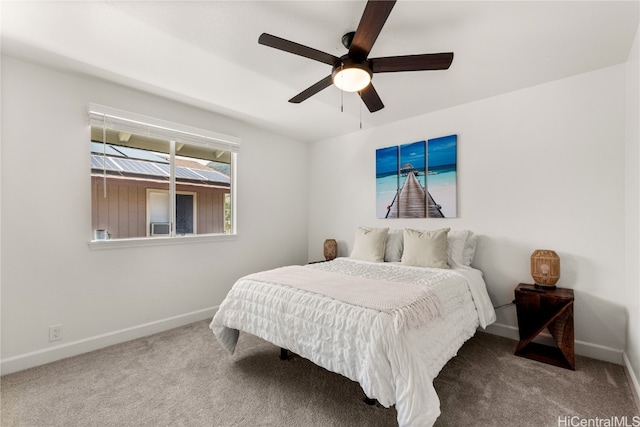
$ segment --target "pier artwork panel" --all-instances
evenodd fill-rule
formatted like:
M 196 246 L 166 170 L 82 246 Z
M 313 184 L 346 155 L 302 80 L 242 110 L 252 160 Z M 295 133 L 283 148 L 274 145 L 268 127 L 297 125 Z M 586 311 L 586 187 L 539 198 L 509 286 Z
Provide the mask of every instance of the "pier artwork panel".
M 428 217 L 440 217 L 453 218 L 457 217 L 457 135 L 453 134 L 428 140 L 426 188 L 429 196 L 432 200 L 430 200 Z M 432 207 L 437 207 L 437 211 L 430 215 Z
M 376 149 L 376 214 L 378 218 L 434 218 L 457 217 L 457 193 L 456 189 L 457 159 L 457 134 L 395 146 Z

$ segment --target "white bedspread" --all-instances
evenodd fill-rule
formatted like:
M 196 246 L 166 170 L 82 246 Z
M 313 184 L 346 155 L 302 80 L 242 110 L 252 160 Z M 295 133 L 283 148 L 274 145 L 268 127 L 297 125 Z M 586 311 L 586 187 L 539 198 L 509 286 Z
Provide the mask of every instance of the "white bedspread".
M 439 415 L 439 400 L 433 386 L 433 380 L 466 340 L 473 336 L 478 325 L 485 327 L 496 319 L 480 271 L 468 267 L 449 270 L 409 267 L 393 263 L 371 263 L 345 258 L 339 258 L 331 262 L 314 264 L 307 267 L 351 275 L 401 282 L 418 283 L 431 289 L 439 299 L 442 314 L 423 327 L 395 333 L 390 314 L 336 300 L 329 297 L 286 286 L 241 279 L 236 282 L 212 320 L 210 327 L 220 342 L 230 353 L 234 352 L 240 330 L 255 335 L 308 359 L 320 366 L 358 382 L 367 396 L 376 399 L 386 407 L 396 405 L 399 426 L 431 426 Z

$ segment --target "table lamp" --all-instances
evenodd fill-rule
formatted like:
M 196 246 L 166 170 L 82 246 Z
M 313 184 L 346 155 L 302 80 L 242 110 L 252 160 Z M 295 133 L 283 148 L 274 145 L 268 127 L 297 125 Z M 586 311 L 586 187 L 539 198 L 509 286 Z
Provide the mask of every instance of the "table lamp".
M 324 255 L 326 260 L 329 261 L 335 259 L 337 256 L 337 241 L 334 239 L 327 239 L 324 243 Z
M 531 274 L 535 282 L 535 287 L 550 290 L 556 289 L 555 285 L 560 276 L 560 259 L 555 251 L 539 249 L 533 252 L 531 256 Z

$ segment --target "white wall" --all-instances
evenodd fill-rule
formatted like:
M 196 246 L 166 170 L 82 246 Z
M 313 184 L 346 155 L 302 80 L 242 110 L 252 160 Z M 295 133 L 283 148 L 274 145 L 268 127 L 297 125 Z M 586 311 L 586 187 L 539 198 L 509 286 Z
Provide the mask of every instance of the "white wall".
M 2 258 L 1 284 L 2 374 L 122 340 L 211 316 L 237 278 L 250 272 L 307 260 L 307 190 L 306 168 L 308 149 L 306 145 L 205 111 L 95 79 L 69 74 L 3 57 L 2 62 L 1 230 Z M 86 109 L 92 102 L 242 138 L 238 169 L 238 236 L 236 240 L 155 247 L 102 250 L 89 250 L 88 243 L 91 236 L 89 161 L 89 131 Z M 63 341 L 48 343 L 48 326 L 63 324 Z
M 342 256 L 351 251 L 355 228 L 359 225 L 433 229 L 443 227 L 474 229 L 480 236 L 474 266 L 484 271 L 490 294 L 495 306 L 509 303 L 514 297 L 513 290 L 519 282 L 532 282 L 529 272 L 530 254 L 537 248 L 554 250 L 561 256 L 561 278 L 557 286 L 573 288 L 576 296 L 575 319 L 576 352 L 621 363 L 625 346 L 628 302 L 625 287 L 625 65 L 619 65 L 375 128 L 312 144 L 310 152 L 309 181 L 309 259 L 320 259 L 324 238 L 337 238 Z M 375 149 L 456 133 L 458 137 L 458 219 L 425 219 L 385 220 L 375 218 Z M 514 338 L 518 336 L 515 309 L 513 305 L 497 310 L 498 321 L 491 331 Z
M 640 51 L 640 29 L 636 34 L 627 65 L 627 85 L 626 156 L 626 204 L 625 209 L 626 217 L 626 278 L 627 307 L 629 318 L 626 348 L 625 352 L 628 357 L 625 361 L 632 372 L 635 383 L 635 388 L 640 394 L 640 172 L 640 134 L 639 130 L 640 110 Z

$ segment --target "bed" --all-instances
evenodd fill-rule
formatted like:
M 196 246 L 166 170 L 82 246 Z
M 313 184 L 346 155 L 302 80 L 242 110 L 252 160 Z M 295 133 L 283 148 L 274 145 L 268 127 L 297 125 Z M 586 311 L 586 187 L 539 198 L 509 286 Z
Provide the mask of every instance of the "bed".
M 213 318 L 210 327 L 220 343 L 230 353 L 234 352 L 240 331 L 252 334 L 310 360 L 320 366 L 358 382 L 368 398 L 375 399 L 385 407 L 396 406 L 398 426 L 432 426 L 440 413 L 438 397 L 433 386 L 433 380 L 448 361 L 475 332 L 478 327 L 485 327 L 495 321 L 495 314 L 480 271 L 470 266 L 475 248 L 474 234 L 466 230 L 393 230 L 358 227 L 351 256 L 338 258 L 331 261 L 300 266 L 289 266 L 245 276 L 236 282 Z

